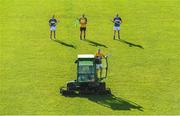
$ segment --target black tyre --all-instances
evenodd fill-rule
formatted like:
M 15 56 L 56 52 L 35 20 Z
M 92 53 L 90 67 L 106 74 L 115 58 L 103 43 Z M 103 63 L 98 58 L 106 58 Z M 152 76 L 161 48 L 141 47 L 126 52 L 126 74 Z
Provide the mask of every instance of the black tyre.
M 100 92 L 101 91 L 105 91 L 106 90 L 106 86 L 104 82 L 102 83 L 100 83 L 98 88 Z
M 76 86 L 75 83 L 68 83 L 67 85 L 67 89 L 68 91 L 72 91 L 76 90 Z
M 106 94 L 110 95 L 111 93 L 111 92 L 110 88 L 107 88 L 105 92 Z

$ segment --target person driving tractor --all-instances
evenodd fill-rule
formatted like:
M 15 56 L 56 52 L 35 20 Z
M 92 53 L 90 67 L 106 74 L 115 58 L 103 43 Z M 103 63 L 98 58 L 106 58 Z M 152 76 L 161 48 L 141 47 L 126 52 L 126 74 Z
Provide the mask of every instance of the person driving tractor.
M 100 49 L 98 49 L 95 55 L 95 59 L 96 67 L 97 77 L 98 75 L 99 69 L 100 71 L 100 79 L 102 76 L 102 67 L 103 69 L 102 62 L 102 58 L 106 58 L 106 56 L 102 53 Z

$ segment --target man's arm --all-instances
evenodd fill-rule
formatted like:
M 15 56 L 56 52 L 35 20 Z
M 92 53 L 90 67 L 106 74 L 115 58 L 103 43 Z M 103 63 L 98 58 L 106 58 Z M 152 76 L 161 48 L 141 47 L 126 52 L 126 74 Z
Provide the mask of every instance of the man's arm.
M 114 19 L 113 17 L 112 22 L 115 23 L 115 18 Z
M 56 25 L 57 24 L 57 20 L 55 19 L 54 18 L 55 24 Z
M 120 17 L 120 23 L 122 23 L 122 19 Z
M 102 52 L 101 55 L 103 58 L 107 58 L 106 57 Z
M 86 17 L 85 19 L 86 21 L 86 25 L 88 21 Z
M 50 21 L 51 23 L 51 19 L 47 22 L 49 22 L 49 27 L 51 25 Z

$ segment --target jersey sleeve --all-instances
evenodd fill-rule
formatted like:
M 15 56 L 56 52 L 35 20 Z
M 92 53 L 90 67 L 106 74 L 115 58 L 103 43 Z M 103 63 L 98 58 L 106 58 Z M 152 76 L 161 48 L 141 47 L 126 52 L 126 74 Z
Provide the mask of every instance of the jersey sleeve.
M 113 21 L 115 21 L 115 18 L 113 18 Z
M 122 23 L 122 19 L 120 18 L 119 19 Z

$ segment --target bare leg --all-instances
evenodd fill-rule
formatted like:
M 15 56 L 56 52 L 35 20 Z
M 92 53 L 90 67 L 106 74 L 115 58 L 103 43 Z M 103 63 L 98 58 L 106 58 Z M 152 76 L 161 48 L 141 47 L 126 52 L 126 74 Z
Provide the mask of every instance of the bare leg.
M 82 31 L 80 31 L 80 40 L 82 40 Z
M 84 41 L 86 38 L 86 31 L 84 31 Z
M 120 41 L 120 30 L 118 30 L 118 38 Z
M 50 31 L 50 38 L 52 41 L 52 31 Z
M 102 76 L 102 66 L 100 69 L 100 79 Z
M 116 36 L 116 30 L 114 30 L 114 35 L 113 39 L 115 40 Z
M 56 39 L 56 31 L 54 31 L 54 39 Z
M 96 70 L 96 75 L 98 78 L 98 74 L 99 70 L 97 68 Z

